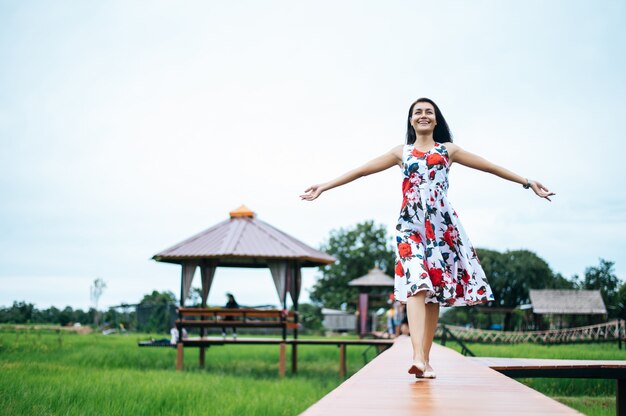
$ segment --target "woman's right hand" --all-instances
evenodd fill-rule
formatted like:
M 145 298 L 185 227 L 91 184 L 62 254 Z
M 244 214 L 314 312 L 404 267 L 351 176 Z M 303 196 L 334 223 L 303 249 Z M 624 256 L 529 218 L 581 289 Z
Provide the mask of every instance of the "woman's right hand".
M 317 198 L 324 190 L 320 184 L 316 184 L 318 185 L 313 185 L 308 188 L 304 191 L 306 193 L 302 195 L 299 197 L 303 200 L 311 201 Z

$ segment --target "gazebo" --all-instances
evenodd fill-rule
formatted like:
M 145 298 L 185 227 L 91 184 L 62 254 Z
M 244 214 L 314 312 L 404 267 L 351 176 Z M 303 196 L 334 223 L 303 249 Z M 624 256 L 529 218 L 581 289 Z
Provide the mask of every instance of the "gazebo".
M 244 204 L 230 213 L 230 218 L 175 245 L 154 255 L 156 261 L 181 264 L 181 282 L 180 305 L 184 307 L 197 267 L 201 270 L 201 297 L 202 307 L 206 307 L 206 303 L 217 267 L 257 268 L 269 268 L 280 300 L 285 310 L 287 306 L 287 293 L 289 293 L 296 311 L 301 287 L 301 279 L 300 268 L 305 267 L 317 267 L 334 262 L 335 258 L 325 253 L 310 247 L 300 241 L 262 221 Z
M 386 274 L 379 268 L 376 266 L 365 275 L 348 282 L 349 287 L 350 286 L 360 287 L 360 291 L 358 304 L 359 318 L 359 334 L 362 339 L 366 334 L 368 313 L 369 293 L 371 287 L 394 287 L 394 279 Z
M 335 258 L 325 253 L 310 247 L 289 235 L 258 219 L 250 209 L 243 205 L 230 212 L 230 218 L 175 245 L 154 255 L 154 261 L 181 264 L 180 306 L 183 311 L 197 267 L 201 270 L 201 307 L 206 309 L 206 303 L 217 267 L 254 268 L 269 268 L 283 309 L 287 311 L 287 292 L 291 297 L 295 313 L 295 322 L 297 327 L 297 319 L 298 301 L 301 288 L 301 267 L 317 267 L 334 262 Z M 292 361 L 295 370 L 296 356 L 296 344 L 293 344 Z M 204 347 L 200 347 L 200 364 L 204 365 Z M 294 338 L 297 339 L 297 328 L 294 330 Z M 283 329 L 283 340 L 287 336 Z M 200 335 L 205 333 L 203 328 Z

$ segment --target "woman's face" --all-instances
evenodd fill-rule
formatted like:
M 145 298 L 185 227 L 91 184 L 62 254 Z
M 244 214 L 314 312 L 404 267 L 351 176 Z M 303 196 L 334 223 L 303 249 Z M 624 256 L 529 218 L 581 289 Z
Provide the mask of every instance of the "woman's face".
M 432 133 L 437 123 L 436 121 L 435 112 L 433 105 L 427 102 L 417 102 L 413 107 L 411 118 L 410 122 L 415 130 L 416 134 L 423 134 Z

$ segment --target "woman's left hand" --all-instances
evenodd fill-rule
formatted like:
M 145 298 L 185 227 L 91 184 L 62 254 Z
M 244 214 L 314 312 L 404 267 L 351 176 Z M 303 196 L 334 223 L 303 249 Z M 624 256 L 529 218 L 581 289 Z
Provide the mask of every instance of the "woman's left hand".
M 556 195 L 555 193 L 551 192 L 543 185 L 539 182 L 534 180 L 530 180 L 530 186 L 537 196 L 547 199 L 549 201 L 551 201 L 550 196 Z

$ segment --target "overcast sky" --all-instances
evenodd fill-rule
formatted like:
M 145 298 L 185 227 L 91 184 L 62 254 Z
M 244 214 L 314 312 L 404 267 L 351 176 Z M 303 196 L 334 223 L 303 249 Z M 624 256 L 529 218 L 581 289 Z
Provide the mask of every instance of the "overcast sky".
M 568 277 L 598 263 L 600 257 L 616 262 L 617 276 L 626 280 L 626 192 L 624 171 L 626 104 L 626 4 L 622 1 L 566 1 L 262 1 L 80 1 L 0 1 L 0 306 L 10 306 L 14 300 L 32 302 L 38 307 L 90 307 L 89 287 L 98 276 L 107 283 L 100 306 L 137 302 L 152 289 L 180 292 L 180 267 L 151 261 L 152 255 L 227 218 L 229 211 L 245 203 L 259 218 L 317 248 L 332 230 L 372 219 L 393 231 L 401 203 L 401 172 L 397 167 L 328 192 L 312 203 L 297 198 L 308 185 L 332 178 L 404 142 L 407 108 L 420 95 L 435 99 L 446 117 L 458 145 L 529 178 L 538 179 L 558 194 L 550 204 L 516 184 L 456 165 L 451 170 L 449 197 L 475 246 L 497 250 L 530 249 L 546 260 L 553 270 Z M 218 269 L 209 299 L 211 304 L 225 304 L 225 291 L 232 291 L 242 305 L 276 304 L 278 299 L 268 270 Z M 305 271 L 303 301 L 318 272 L 312 269 Z

